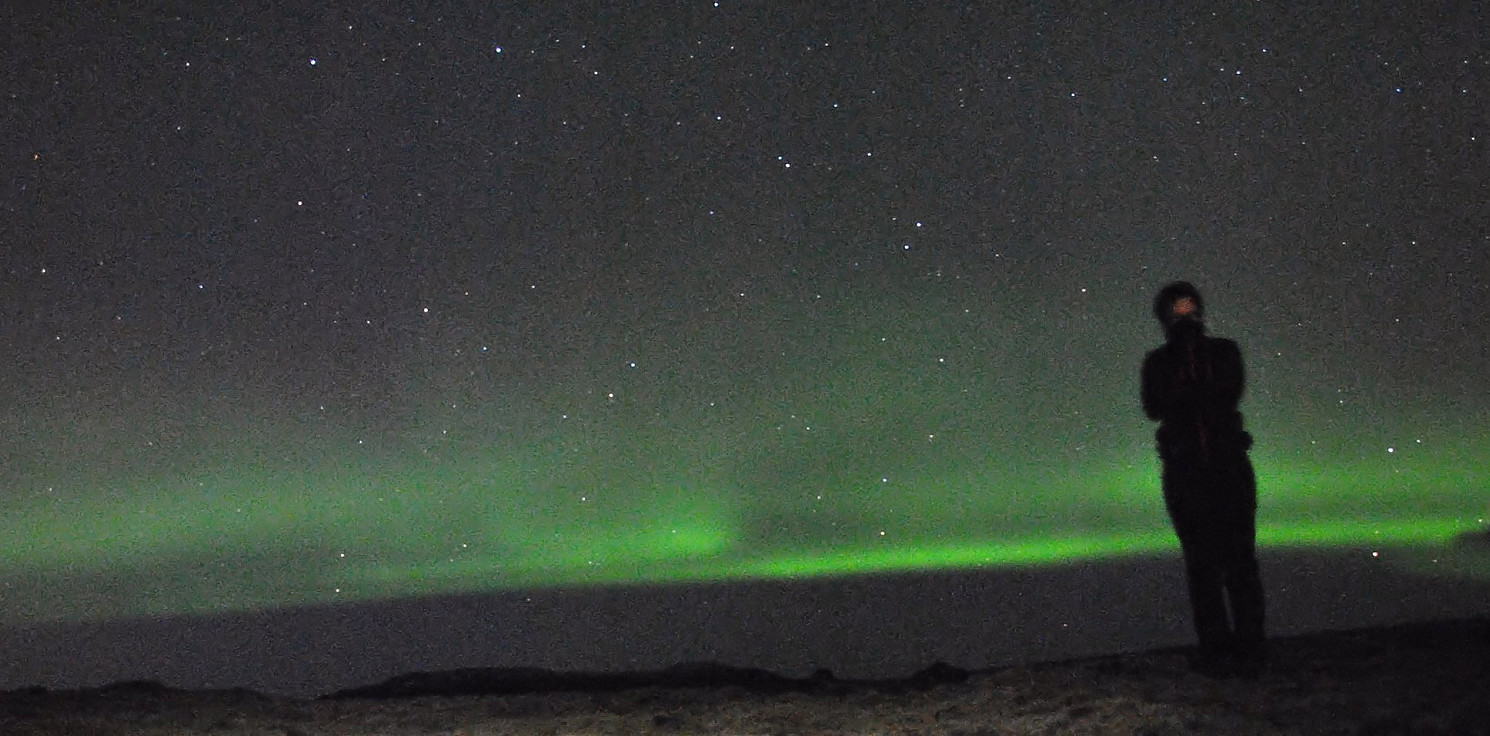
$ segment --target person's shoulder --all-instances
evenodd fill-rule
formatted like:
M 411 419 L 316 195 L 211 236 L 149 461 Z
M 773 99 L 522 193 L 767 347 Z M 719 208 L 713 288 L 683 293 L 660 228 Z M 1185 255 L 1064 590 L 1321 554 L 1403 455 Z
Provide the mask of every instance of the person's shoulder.
M 1236 341 L 1229 338 L 1213 336 L 1207 336 L 1206 339 L 1210 350 L 1215 351 L 1240 354 L 1240 349 L 1239 345 Z
M 1160 359 L 1170 352 L 1170 345 L 1166 342 L 1148 351 L 1145 356 L 1145 362 L 1149 362 Z

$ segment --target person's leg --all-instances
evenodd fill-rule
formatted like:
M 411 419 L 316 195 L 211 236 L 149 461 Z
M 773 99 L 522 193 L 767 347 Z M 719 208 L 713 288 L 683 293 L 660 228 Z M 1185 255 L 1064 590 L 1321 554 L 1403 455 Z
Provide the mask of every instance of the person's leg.
M 1230 655 L 1234 644 L 1223 588 L 1223 575 L 1218 567 L 1203 560 L 1197 562 L 1192 555 L 1187 561 L 1187 580 L 1191 607 L 1201 658 L 1209 662 L 1219 662 Z
M 1256 487 L 1255 474 L 1249 459 L 1243 454 L 1237 461 L 1230 474 L 1227 491 L 1231 502 L 1224 523 L 1224 536 L 1226 540 L 1225 583 L 1234 624 L 1238 658 L 1247 666 L 1261 666 L 1265 658 L 1265 600 L 1256 553 Z
M 1189 600 L 1200 652 L 1199 668 L 1215 667 L 1226 657 L 1232 646 L 1232 636 L 1226 601 L 1223 591 L 1224 575 L 1212 521 L 1213 508 L 1203 474 L 1195 468 L 1182 465 L 1166 465 L 1163 481 L 1166 506 L 1181 547 L 1184 559 Z

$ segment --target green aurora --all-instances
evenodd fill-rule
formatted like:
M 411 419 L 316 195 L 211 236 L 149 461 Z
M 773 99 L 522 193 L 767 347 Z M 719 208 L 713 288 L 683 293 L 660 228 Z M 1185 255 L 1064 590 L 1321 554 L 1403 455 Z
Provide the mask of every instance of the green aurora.
M 742 435 L 690 428 L 559 432 L 503 451 L 455 442 L 379 454 L 281 443 L 278 448 L 237 446 L 218 453 L 217 463 L 103 478 L 94 467 L 67 480 L 85 491 L 8 496 L 0 520 L 0 575 L 8 585 L 2 619 L 12 623 L 235 611 L 446 593 L 515 590 L 535 587 L 721 581 L 1006 566 L 1040 566 L 1177 551 L 1157 491 L 1157 467 L 1141 442 L 1075 461 L 1061 453 L 1006 453 L 992 460 L 986 433 L 912 433 L 913 410 L 875 424 L 761 425 Z M 1486 445 L 1413 445 L 1375 458 L 1332 463 L 1302 461 L 1264 445 L 1254 452 L 1261 490 L 1260 541 L 1265 547 L 1336 546 L 1381 549 L 1451 550 L 1451 541 L 1486 525 L 1482 478 L 1465 459 L 1485 456 Z M 1425 560 L 1437 574 L 1486 574 L 1483 559 L 1392 552 L 1387 558 Z
M 1137 351 L 1157 338 L 1141 309 L 1113 325 L 1098 324 L 1079 309 L 1043 315 L 1029 302 L 982 300 L 966 291 L 933 300 L 886 294 L 819 307 L 796 319 L 786 303 L 762 310 L 747 324 L 724 320 L 681 332 L 668 362 L 648 362 L 630 328 L 598 329 L 568 359 L 525 376 L 511 359 L 496 373 L 410 365 L 405 380 L 361 414 L 225 381 L 106 390 L 33 405 L 9 418 L 0 503 L 0 622 L 105 620 L 140 615 L 205 614 L 440 594 L 624 584 L 670 584 L 989 567 L 1061 565 L 1122 557 L 1178 554 L 1162 505 L 1149 425 L 1136 406 Z M 1482 458 L 1490 456 L 1470 399 L 1447 407 L 1432 396 L 1350 381 L 1347 368 L 1320 361 L 1301 368 L 1286 344 L 1242 334 L 1252 381 L 1245 402 L 1260 487 L 1259 536 L 1264 547 L 1397 548 L 1383 557 L 1439 575 L 1490 575 L 1484 556 L 1454 541 L 1487 526 Z M 1320 392 L 1320 385 L 1357 386 L 1350 392 Z M 1135 283 L 1131 301 L 1140 303 L 1148 285 Z

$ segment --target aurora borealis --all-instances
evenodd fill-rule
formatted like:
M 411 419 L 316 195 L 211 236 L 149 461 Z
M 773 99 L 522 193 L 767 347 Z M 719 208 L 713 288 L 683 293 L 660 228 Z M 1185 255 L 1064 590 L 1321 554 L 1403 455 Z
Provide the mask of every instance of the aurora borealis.
M 5 9 L 0 106 L 0 356 L 0 625 L 269 610 L 441 594 L 644 583 L 706 583 L 1074 562 L 1174 554 L 1136 379 L 1142 354 L 1161 340 L 1148 301 L 1166 280 L 1189 278 L 1207 294 L 1210 330 L 1240 342 L 1250 375 L 1244 409 L 1260 481 L 1259 537 L 1265 547 L 1440 547 L 1487 525 L 1490 309 L 1490 39 L 1478 10 L 1366 9 L 1326 3 L 1218 11 L 1079 3 L 912 9 L 895 4 L 497 4 L 377 2 L 359 10 L 194 5 Z M 1459 562 L 1438 575 L 1485 575 L 1484 562 Z
M 830 343 L 809 363 L 825 369 L 815 374 L 773 362 L 763 390 L 726 386 L 718 401 L 687 401 L 688 381 L 628 377 L 629 362 L 604 394 L 583 391 L 574 409 L 495 411 L 462 423 L 460 408 L 415 410 L 411 430 L 370 441 L 343 432 L 317 438 L 271 417 L 217 436 L 152 468 L 103 464 L 21 478 L 53 489 L 8 497 L 3 550 L 11 584 L 10 615 L 20 621 L 219 611 L 436 593 L 612 583 L 706 581 L 991 565 L 1059 564 L 1083 559 L 1173 551 L 1144 425 L 1127 415 L 1131 375 L 1091 373 L 1090 393 L 1066 398 L 1073 407 L 1102 395 L 1093 409 L 1051 418 L 1018 394 L 1019 374 L 987 375 L 975 355 L 999 350 L 972 337 L 956 350 L 949 335 L 888 330 L 882 340 L 861 336 L 861 352 Z M 1262 540 L 1271 545 L 1440 543 L 1477 527 L 1476 444 L 1445 436 L 1433 425 L 1354 459 L 1267 421 L 1276 411 L 1253 413 L 1264 490 Z M 533 406 L 556 405 L 563 393 L 535 395 Z M 925 324 L 902 314 L 891 325 Z M 937 356 L 919 366 L 905 356 Z

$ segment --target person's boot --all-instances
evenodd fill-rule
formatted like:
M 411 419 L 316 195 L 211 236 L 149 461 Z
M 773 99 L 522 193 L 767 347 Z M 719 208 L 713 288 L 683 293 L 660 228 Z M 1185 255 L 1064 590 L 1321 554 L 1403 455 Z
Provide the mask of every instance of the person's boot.
M 1201 635 L 1199 645 L 1189 660 L 1189 668 L 1196 673 L 1212 679 L 1226 679 L 1233 676 L 1233 649 L 1229 636 L 1220 631 L 1206 631 Z

